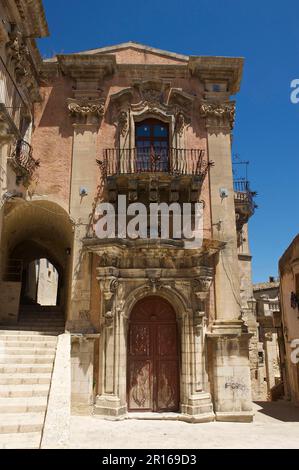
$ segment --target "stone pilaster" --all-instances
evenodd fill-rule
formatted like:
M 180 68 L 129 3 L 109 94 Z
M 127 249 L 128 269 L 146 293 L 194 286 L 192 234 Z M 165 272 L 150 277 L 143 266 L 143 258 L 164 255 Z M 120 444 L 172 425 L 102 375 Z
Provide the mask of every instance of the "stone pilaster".
M 201 105 L 200 113 L 206 122 L 209 160 L 215 163 L 210 172 L 211 213 L 213 232 L 213 237 L 226 243 L 225 247 L 220 251 L 215 276 L 216 298 L 216 320 L 221 322 L 234 320 L 235 323 L 240 317 L 240 289 L 237 246 L 237 236 L 236 229 L 231 151 L 231 128 L 233 124 L 235 106 L 234 102 L 221 103 L 207 102 Z
M 70 207 L 70 214 L 75 223 L 75 227 L 73 251 L 72 285 L 70 306 L 68 314 L 67 328 L 71 331 L 85 332 L 90 330 L 91 326 L 89 317 L 90 303 L 91 256 L 82 252 L 82 239 L 88 236 L 92 222 L 92 211 L 97 193 L 97 181 L 94 174 L 99 170 L 96 163 L 96 144 L 99 125 L 104 112 L 103 100 L 96 98 L 90 100 L 82 97 L 80 92 L 78 97 L 66 100 L 74 128 L 71 184 Z
M 216 419 L 223 421 L 231 420 L 252 421 L 251 389 L 248 350 L 249 335 L 241 317 L 240 281 L 235 212 L 231 150 L 231 130 L 234 123 L 235 105 L 232 101 L 217 102 L 213 100 L 202 103 L 200 112 L 206 123 L 209 159 L 214 162 L 210 175 L 211 213 L 213 232 L 213 238 L 225 242 L 225 246 L 219 254 L 216 265 L 215 280 L 216 319 L 213 323 L 211 332 L 208 336 L 210 351 L 212 358 L 213 394 Z

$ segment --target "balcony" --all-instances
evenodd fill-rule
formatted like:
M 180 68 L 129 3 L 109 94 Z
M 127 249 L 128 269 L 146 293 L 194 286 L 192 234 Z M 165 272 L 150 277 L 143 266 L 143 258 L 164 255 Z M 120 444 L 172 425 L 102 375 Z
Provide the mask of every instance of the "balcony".
M 32 177 L 34 172 L 40 164 L 39 160 L 35 160 L 32 155 L 33 151 L 31 145 L 27 142 L 23 140 L 18 140 L 14 149 L 8 161 L 16 173 L 19 180 L 22 180 L 25 187 Z
M 253 215 L 257 206 L 254 201 L 254 197 L 256 196 L 256 192 L 251 191 L 249 182 L 245 179 L 239 179 L 234 181 L 235 204 L 236 216 L 237 232 L 241 231 L 244 224 L 248 222 L 249 218 Z
M 164 174 L 175 176 L 195 176 L 199 177 L 203 180 L 207 174 L 210 164 L 204 159 L 205 151 L 198 149 L 184 149 L 148 147 L 140 147 L 129 149 L 105 149 L 103 152 L 103 160 L 97 161 L 101 168 L 102 174 L 104 178 L 111 176 L 127 175 Z

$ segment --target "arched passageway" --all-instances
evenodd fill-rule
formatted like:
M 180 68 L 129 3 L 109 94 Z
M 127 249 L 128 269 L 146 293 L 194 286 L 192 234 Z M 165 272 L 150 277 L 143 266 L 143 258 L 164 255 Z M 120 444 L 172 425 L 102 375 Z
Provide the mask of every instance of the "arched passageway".
M 58 307 L 64 315 L 69 293 L 69 275 L 71 268 L 71 256 L 73 240 L 73 231 L 72 224 L 68 215 L 58 204 L 48 201 L 7 201 L 3 228 L 0 258 L 1 280 L 14 294 L 14 309 L 16 310 L 16 300 L 18 296 L 18 312 L 14 312 L 16 317 L 22 311 L 23 307 L 30 305 Z M 5 321 L 5 311 L 4 315 L 0 315 Z M 8 306 L 11 312 L 12 307 Z

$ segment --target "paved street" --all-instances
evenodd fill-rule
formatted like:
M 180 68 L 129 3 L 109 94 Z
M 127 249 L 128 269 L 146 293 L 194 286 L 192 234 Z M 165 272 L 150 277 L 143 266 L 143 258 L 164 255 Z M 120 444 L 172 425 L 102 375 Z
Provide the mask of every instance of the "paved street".
M 217 422 L 201 424 L 191 424 L 176 421 L 128 420 L 116 422 L 103 420 L 96 417 L 73 416 L 71 427 L 71 448 L 87 448 L 102 449 L 125 448 L 147 449 L 152 448 L 278 448 L 299 448 L 299 409 L 286 402 L 270 402 L 255 404 L 256 413 L 254 422 L 249 424 L 243 423 L 225 423 Z

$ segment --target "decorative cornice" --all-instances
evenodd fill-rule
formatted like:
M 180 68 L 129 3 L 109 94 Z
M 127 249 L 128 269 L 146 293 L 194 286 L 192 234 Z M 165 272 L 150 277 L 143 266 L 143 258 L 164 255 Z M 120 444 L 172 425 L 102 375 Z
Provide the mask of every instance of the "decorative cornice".
M 33 36 L 37 38 L 49 36 L 49 31 L 45 13 L 42 2 L 42 0 L 15 0 L 15 3 L 18 9 L 18 12 L 23 23 L 22 25 L 25 30 L 27 35 Z
M 232 95 L 236 94 L 239 90 L 242 76 L 244 58 L 216 57 L 194 57 L 189 58 L 189 68 L 192 74 L 200 79 L 204 84 L 206 81 L 227 82 L 227 91 Z
M 206 119 L 206 123 L 208 127 L 222 127 L 227 128 L 228 126 L 231 130 L 233 128 L 235 119 L 235 102 L 220 103 L 212 102 L 203 102 L 200 107 L 200 116 L 205 119 Z
M 57 60 L 60 68 L 63 73 L 73 78 L 78 79 L 84 79 L 88 78 L 98 80 L 102 80 L 108 76 L 113 74 L 116 68 L 116 59 L 114 56 L 100 55 L 82 55 L 71 54 L 67 55 L 58 55 Z

